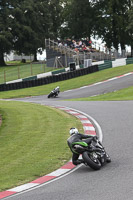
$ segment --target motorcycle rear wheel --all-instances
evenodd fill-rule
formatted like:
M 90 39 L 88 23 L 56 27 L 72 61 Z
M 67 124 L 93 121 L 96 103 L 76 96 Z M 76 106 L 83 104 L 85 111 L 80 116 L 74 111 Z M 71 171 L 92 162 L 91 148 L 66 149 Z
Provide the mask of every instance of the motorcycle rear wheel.
M 101 163 L 100 162 L 97 158 L 93 158 L 93 156 L 86 151 L 84 152 L 83 152 L 82 156 L 85 162 L 86 164 L 87 162 L 87 165 L 91 167 L 91 168 L 95 170 L 99 170 L 101 167 Z

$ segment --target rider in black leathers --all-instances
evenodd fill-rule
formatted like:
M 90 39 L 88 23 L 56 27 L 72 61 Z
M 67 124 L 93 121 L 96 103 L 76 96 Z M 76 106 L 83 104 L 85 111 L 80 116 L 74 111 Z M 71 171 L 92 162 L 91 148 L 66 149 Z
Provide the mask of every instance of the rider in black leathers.
M 77 165 L 85 162 L 84 161 L 83 159 L 79 159 L 79 157 L 80 155 L 76 153 L 74 153 L 72 144 L 74 142 L 79 142 L 83 141 L 87 143 L 92 150 L 93 147 L 91 145 L 91 141 L 94 140 L 98 140 L 98 138 L 99 137 L 95 136 L 86 135 L 79 133 L 77 128 L 71 128 L 70 131 L 70 136 L 67 140 L 68 145 L 73 154 L 72 157 L 72 161 L 74 165 Z M 109 156 L 107 155 L 109 154 L 106 154 L 107 160 L 107 162 L 111 162 L 111 160 Z M 99 143 L 102 147 L 102 145 L 99 140 Z
M 86 135 L 79 133 L 77 128 L 71 128 L 70 131 L 70 136 L 67 140 L 68 145 L 71 150 L 73 154 L 72 157 L 72 161 L 74 165 L 78 165 L 79 164 L 84 163 L 83 159 L 79 159 L 79 157 L 80 155 L 73 152 L 72 147 L 72 143 L 75 142 L 81 142 L 83 138 L 85 143 L 86 142 L 88 144 L 90 144 L 93 138 L 93 136 Z

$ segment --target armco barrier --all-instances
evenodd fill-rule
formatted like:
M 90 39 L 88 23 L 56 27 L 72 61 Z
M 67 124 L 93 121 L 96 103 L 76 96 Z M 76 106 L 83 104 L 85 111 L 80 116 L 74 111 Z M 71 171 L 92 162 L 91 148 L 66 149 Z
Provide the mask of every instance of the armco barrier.
M 37 79 L 37 76 L 31 76 L 33 77 L 28 77 L 21 80 L 23 81 L 33 80 Z
M 98 67 L 100 72 L 101 69 L 102 70 L 110 68 L 112 68 L 112 62 L 110 61 L 105 61 L 105 63 L 104 64 L 100 64 Z
M 133 57 L 129 58 L 126 59 L 126 64 L 133 64 Z
M 112 62 L 112 68 L 126 65 L 126 58 L 120 58 L 122 59 L 117 59 L 113 61 Z
M 65 72 L 65 69 L 59 69 L 61 70 L 53 71 L 52 70 L 52 75 L 61 73 Z
M 77 70 L 65 72 L 57 74 L 52 75 L 54 76 L 49 76 L 41 78 L 35 79 L 29 79 L 25 80 L 25 78 L 23 81 L 19 82 L 10 83 L 6 84 L 5 82 L 5 84 L 1 84 L 0 87 L 0 91 L 4 91 L 20 89 L 25 88 L 38 86 L 47 84 L 51 83 L 65 80 L 70 79 L 84 75 L 95 72 L 99 70 L 98 65 L 94 65 L 86 68 L 82 68 Z

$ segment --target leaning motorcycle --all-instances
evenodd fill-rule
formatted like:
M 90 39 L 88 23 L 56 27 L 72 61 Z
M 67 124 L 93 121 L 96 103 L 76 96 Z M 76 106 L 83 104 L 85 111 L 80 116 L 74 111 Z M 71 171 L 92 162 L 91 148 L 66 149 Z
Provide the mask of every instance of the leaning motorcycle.
M 54 98 L 58 96 L 59 92 L 60 91 L 52 90 L 48 96 L 48 98 L 54 97 Z
M 110 162 L 111 162 L 111 159 L 110 158 L 106 153 L 104 148 L 100 143 L 98 139 L 94 140 L 92 140 L 90 145 L 89 145 L 85 142 L 75 142 L 74 141 L 73 146 L 72 148 L 74 153 L 82 154 L 82 157 L 85 163 L 85 165 L 87 165 L 93 169 L 95 170 L 99 170 L 105 163 Z

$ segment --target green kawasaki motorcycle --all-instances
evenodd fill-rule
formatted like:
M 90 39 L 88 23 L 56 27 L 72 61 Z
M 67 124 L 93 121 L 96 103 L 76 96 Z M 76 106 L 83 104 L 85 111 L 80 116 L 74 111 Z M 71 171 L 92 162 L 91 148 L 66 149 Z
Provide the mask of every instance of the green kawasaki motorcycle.
M 76 142 L 72 143 L 72 149 L 71 149 L 73 153 L 80 154 L 82 154 L 82 157 L 84 161 L 85 165 L 87 165 L 93 169 L 95 170 L 99 170 L 105 163 L 107 163 L 111 162 L 111 160 L 107 153 L 106 153 L 104 148 L 98 139 L 96 139 L 91 141 L 91 144 L 88 145 L 87 143 L 83 141 L 84 142 Z

